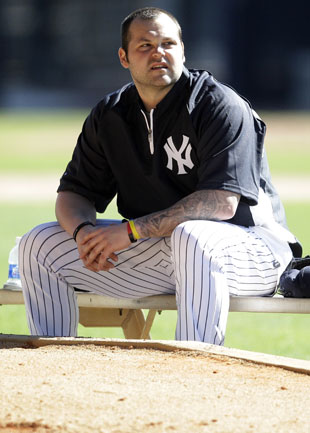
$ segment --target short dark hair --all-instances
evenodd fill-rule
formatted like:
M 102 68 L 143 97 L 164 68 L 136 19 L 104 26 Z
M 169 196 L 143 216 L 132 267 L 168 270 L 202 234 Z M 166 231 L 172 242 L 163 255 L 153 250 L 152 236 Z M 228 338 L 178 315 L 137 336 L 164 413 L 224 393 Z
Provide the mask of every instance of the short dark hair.
M 124 19 L 121 25 L 121 41 L 122 47 L 127 55 L 129 40 L 129 29 L 131 24 L 135 19 L 148 20 L 152 20 L 158 17 L 159 15 L 164 14 L 171 18 L 174 23 L 175 23 L 178 30 L 180 40 L 182 41 L 182 30 L 180 25 L 178 21 L 172 14 L 165 10 L 160 8 L 154 7 L 144 7 L 146 8 L 141 8 L 133 12 Z

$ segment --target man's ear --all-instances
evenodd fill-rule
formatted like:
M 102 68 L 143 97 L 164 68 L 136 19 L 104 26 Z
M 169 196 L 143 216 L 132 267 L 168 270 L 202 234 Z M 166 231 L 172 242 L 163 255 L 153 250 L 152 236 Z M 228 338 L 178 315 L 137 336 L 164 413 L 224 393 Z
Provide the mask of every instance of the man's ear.
M 123 48 L 119 48 L 118 53 L 121 65 L 126 69 L 130 68 L 129 67 L 129 62 L 128 62 L 126 53 L 124 49 Z

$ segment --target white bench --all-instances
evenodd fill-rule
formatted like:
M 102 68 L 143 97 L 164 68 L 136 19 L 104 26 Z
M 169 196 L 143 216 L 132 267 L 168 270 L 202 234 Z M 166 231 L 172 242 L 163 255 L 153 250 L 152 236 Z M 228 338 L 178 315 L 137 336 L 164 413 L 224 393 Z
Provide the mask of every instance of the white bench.
M 77 294 L 80 316 L 79 322 L 86 327 L 122 327 L 125 337 L 131 339 L 149 339 L 151 329 L 156 313 L 165 310 L 177 310 L 175 296 L 171 295 L 158 295 L 135 299 L 114 298 L 88 293 L 77 292 Z M 285 298 L 276 296 L 272 297 L 239 297 L 231 296 L 230 301 L 230 312 L 282 313 L 296 313 L 303 314 L 310 313 L 310 299 Z M 23 294 L 21 290 L 11 290 L 9 286 L 5 285 L 4 289 L 0 289 L 0 305 L 17 305 L 24 304 Z M 143 310 L 148 310 L 145 318 Z

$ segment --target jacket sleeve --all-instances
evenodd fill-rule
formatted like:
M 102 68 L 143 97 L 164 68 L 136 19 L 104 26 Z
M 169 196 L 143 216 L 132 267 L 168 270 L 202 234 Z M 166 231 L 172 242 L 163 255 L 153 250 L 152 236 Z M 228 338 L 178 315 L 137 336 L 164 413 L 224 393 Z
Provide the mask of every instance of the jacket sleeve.
M 199 119 L 196 123 L 196 131 L 198 131 L 198 138 L 197 155 L 199 160 L 198 179 L 197 189 L 222 189 L 241 194 L 241 200 L 251 205 L 257 204 L 260 181 L 260 176 L 265 130 L 265 124 L 254 116 L 250 104 L 228 87 L 224 89 L 217 89 L 216 93 L 208 96 L 206 102 L 199 108 Z
M 76 146 L 74 150 L 72 158 L 60 180 L 60 184 L 57 191 L 71 191 L 81 195 L 89 199 L 94 205 L 98 212 L 103 212 L 116 194 L 116 183 L 113 174 L 105 157 L 104 150 L 98 138 L 98 123 L 102 122 L 103 112 L 103 103 L 99 103 L 92 111 L 85 121 L 81 133 L 78 138 Z

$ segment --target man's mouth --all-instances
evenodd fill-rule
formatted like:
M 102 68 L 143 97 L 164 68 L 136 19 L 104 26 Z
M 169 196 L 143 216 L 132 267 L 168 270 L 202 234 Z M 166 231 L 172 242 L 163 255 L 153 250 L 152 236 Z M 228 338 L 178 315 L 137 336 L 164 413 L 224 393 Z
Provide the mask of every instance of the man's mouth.
M 168 69 L 166 65 L 164 64 L 158 64 L 154 65 L 150 68 L 153 70 L 164 69 Z

